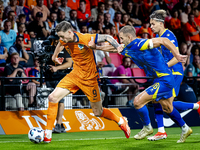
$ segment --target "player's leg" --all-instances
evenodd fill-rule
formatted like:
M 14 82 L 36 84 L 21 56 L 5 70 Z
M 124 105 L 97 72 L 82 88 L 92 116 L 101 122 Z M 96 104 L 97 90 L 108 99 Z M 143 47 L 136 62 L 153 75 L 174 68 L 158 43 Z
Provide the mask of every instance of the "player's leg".
M 134 106 L 136 110 L 139 115 L 139 117 L 140 117 L 143 124 L 143 129 L 138 133 L 134 136 L 134 138 L 139 140 L 143 139 L 147 136 L 153 133 L 153 128 L 152 128 L 149 116 L 149 112 L 146 106 L 147 103 L 151 101 L 152 101 L 152 95 L 150 95 L 145 91 L 143 91 L 143 92 L 139 94 L 139 95 L 135 97 L 134 102 Z
M 162 106 L 164 112 L 166 112 L 175 123 L 180 127 L 181 127 L 182 131 L 180 140 L 177 141 L 177 143 L 181 143 L 185 142 L 186 138 L 191 134 L 192 134 L 192 130 L 185 122 L 182 118 L 180 114 L 175 107 L 174 108 L 172 104 L 174 97 L 172 97 L 167 99 L 161 100 L 159 100 L 159 102 Z

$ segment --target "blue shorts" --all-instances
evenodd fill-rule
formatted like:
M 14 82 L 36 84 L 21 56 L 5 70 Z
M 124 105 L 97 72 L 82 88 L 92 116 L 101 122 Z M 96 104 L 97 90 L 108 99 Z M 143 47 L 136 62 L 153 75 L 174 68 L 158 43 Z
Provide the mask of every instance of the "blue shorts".
M 148 88 L 147 87 L 146 91 L 149 95 L 153 95 L 152 99 L 156 100 L 157 101 L 161 100 L 162 99 L 167 99 L 173 96 L 173 97 L 177 96 L 175 95 L 174 86 L 174 79 L 172 75 L 168 75 L 170 76 L 166 76 L 154 79 L 154 84 Z
M 174 87 L 176 95 L 177 96 L 178 96 L 180 88 L 181 83 L 183 79 L 183 75 L 173 75 L 174 77 L 175 83 Z

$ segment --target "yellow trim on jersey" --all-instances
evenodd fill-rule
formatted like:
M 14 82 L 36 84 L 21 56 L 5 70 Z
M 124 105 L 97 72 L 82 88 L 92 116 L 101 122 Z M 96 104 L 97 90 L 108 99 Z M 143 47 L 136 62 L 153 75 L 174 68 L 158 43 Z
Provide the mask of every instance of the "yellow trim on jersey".
M 125 56 L 131 58 L 131 56 L 130 56 L 126 53 L 125 52 Z
M 174 72 L 173 68 L 172 70 L 172 74 L 175 75 L 183 75 L 179 72 Z
M 149 39 L 142 45 L 143 46 L 139 49 L 142 50 L 147 50 L 148 49 Z
M 178 51 L 179 49 L 179 47 L 175 47 L 177 48 Z
M 167 29 L 165 29 L 159 37 L 160 37 L 164 34 Z
M 155 85 L 157 89 L 156 90 L 154 94 L 153 95 L 152 99 L 156 99 L 157 98 L 157 94 L 159 90 L 160 86 L 160 84 L 159 83 L 155 83 L 153 86 L 154 89 L 154 85 Z
M 172 93 L 174 98 L 175 97 L 176 97 L 175 89 L 173 88 Z
M 160 77 L 170 75 L 167 73 L 160 73 L 154 70 L 155 71 L 157 76 Z

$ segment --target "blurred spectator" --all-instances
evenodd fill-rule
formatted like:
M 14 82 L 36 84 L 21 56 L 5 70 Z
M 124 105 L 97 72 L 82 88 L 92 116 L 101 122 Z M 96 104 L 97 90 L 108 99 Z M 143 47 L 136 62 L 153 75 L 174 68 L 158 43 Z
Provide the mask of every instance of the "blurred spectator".
M 114 24 L 112 20 L 111 22 L 111 15 L 109 13 L 105 13 L 104 16 L 104 20 L 105 18 L 104 23 L 105 27 L 111 28 Z
M 95 8 L 98 7 L 99 3 L 103 2 L 104 4 L 105 0 L 93 0 L 89 2 L 91 3 L 91 8 Z
M 102 2 L 100 2 L 99 1 L 98 6 L 97 8 L 93 8 L 91 11 L 91 13 L 93 20 L 91 21 L 96 21 L 97 19 L 98 14 L 104 14 L 105 6 L 106 5 Z
M 180 0 L 173 8 L 174 10 L 178 10 L 179 14 L 180 14 L 184 11 L 186 6 L 187 6 L 187 0 Z
M 77 14 L 76 10 L 71 10 L 70 13 L 70 19 L 67 21 L 70 22 L 70 23 L 74 29 L 78 32 L 80 32 L 80 30 L 78 26 L 77 18 Z
M 0 47 L 0 65 L 1 67 L 5 67 L 7 58 L 8 58 L 8 51 L 5 47 L 1 46 Z M 0 44 L 1 42 L 1 35 L 0 37 Z
M 45 39 L 48 35 L 48 31 L 45 29 L 47 28 L 45 22 L 43 20 L 43 14 L 41 12 L 37 12 L 36 17 L 37 18 L 28 25 L 28 30 L 29 34 L 30 34 L 34 33 L 36 36 L 36 38 Z
M 17 35 L 20 35 L 24 37 L 23 47 L 27 50 L 30 50 L 31 46 L 31 40 L 29 34 L 25 32 L 26 28 L 24 23 L 20 23 L 18 26 L 18 31 Z
M 80 24 L 81 25 L 86 23 L 88 27 L 89 24 L 88 23 L 92 20 L 91 13 L 90 9 L 86 9 L 86 1 L 84 0 L 80 0 L 79 7 L 79 9 L 77 11 L 77 18 Z
M 119 37 L 116 31 L 116 30 L 115 26 L 112 26 L 111 29 L 110 35 L 113 36 L 114 39 L 119 43 L 120 43 Z
M 27 6 L 32 12 L 32 9 L 35 8 L 33 7 L 37 5 L 37 4 L 36 0 L 25 0 L 25 6 Z
M 192 9 L 196 9 L 194 8 L 200 9 L 200 7 L 199 0 L 193 0 L 192 6 L 191 4 Z
M 137 25 L 135 26 L 140 25 L 143 23 L 141 21 L 137 19 L 131 18 L 130 17 L 128 14 L 124 14 L 122 18 L 122 23 L 126 25 L 132 25 L 130 26 Z
M 32 19 L 31 12 L 28 6 L 24 5 L 25 1 L 26 0 L 19 0 L 19 6 L 23 8 L 22 9 L 24 13 L 22 14 L 25 14 L 26 18 L 26 22 L 28 22 L 32 21 Z
M 9 10 L 10 11 L 14 11 L 15 16 L 14 17 L 15 22 L 16 21 L 18 16 L 21 14 L 24 14 L 23 9 L 22 7 L 17 5 L 17 0 L 10 0 L 10 4 L 4 9 L 3 19 L 7 19 L 8 17 Z
M 145 28 L 143 28 L 140 32 L 139 36 L 137 37 L 147 39 L 149 38 L 149 33 L 147 29 Z
M 188 21 L 188 14 L 192 13 L 191 12 L 191 6 L 188 4 L 187 4 L 184 10 L 180 15 L 181 22 L 183 25 L 187 23 Z
M 161 0 L 159 1 L 158 1 L 160 9 L 162 9 L 166 11 L 168 16 L 171 16 L 171 12 L 168 8 L 168 5 L 170 4 L 166 4 L 165 0 Z M 171 3 L 172 3 L 172 2 L 171 1 Z
M 198 9 L 197 8 L 193 9 L 194 19 L 194 21 L 198 24 L 196 25 L 200 26 L 200 14 Z
M 104 34 L 106 34 L 110 35 L 111 33 L 111 29 L 107 27 L 103 27 L 105 28 L 102 30 L 104 30 Z
M 192 42 L 191 44 L 187 46 L 187 44 L 183 42 L 182 42 L 180 46 L 180 54 L 185 55 L 187 55 L 188 56 L 186 62 L 187 63 L 181 63 L 185 65 L 183 65 L 184 71 L 186 67 L 191 63 L 192 63 L 191 60 L 193 61 L 193 54 L 192 56 L 191 51 L 193 46 Z
M 178 18 L 178 11 L 176 10 L 174 10 L 172 16 L 172 17 L 170 21 L 170 26 L 172 31 L 174 32 L 175 30 L 179 30 L 181 27 L 181 22 Z
M 115 13 L 115 15 L 114 24 L 116 29 L 117 35 L 121 27 L 125 26 L 125 25 L 121 23 L 122 15 L 120 12 L 119 12 Z
M 15 101 L 16 101 L 16 105 L 19 111 L 20 110 L 24 110 L 24 105 L 22 101 L 22 96 L 21 94 L 22 90 L 20 84 L 21 86 L 21 80 L 19 79 L 8 79 L 10 80 L 6 80 L 6 83 L 10 85 L 6 87 L 6 93 L 7 93 L 14 97 Z M 11 56 L 11 63 L 5 66 L 4 73 L 6 77 L 28 77 L 25 74 L 25 73 L 22 66 L 19 64 L 20 58 L 18 53 L 13 53 Z
M 104 24 L 104 14 L 100 14 L 99 12 L 97 19 L 98 20 L 94 22 L 92 26 L 92 28 L 96 30 L 98 34 L 99 33 L 103 34 L 103 28 L 105 27 Z
M 140 9 L 142 16 L 143 21 L 148 21 L 149 19 L 149 14 L 156 10 L 161 9 L 159 7 L 159 3 L 157 1 L 153 0 L 147 0 L 145 3 L 145 1 L 141 4 Z
M 61 9 L 59 8 L 61 4 L 60 1 L 61 0 L 54 0 L 51 8 L 49 9 L 50 13 L 57 13 L 57 17 L 60 13 Z
M 50 12 L 48 8 L 43 4 L 44 2 L 44 0 L 36 0 L 37 4 L 33 9 L 32 12 L 32 17 L 37 20 L 37 15 L 35 15 L 39 12 L 41 12 L 43 14 L 42 19 L 42 21 L 46 21 L 48 19 L 46 18 L 50 16 Z
M 36 95 L 36 87 L 39 86 L 40 86 L 40 79 L 32 79 L 29 83 L 29 85 L 32 84 L 30 85 L 32 86 L 27 86 L 27 90 L 29 91 L 29 105 L 33 104 L 34 100 L 34 96 Z M 40 73 L 40 66 L 38 58 L 35 58 L 34 61 L 34 68 L 32 68 L 29 72 L 29 77 L 36 77 L 40 78 L 41 74 Z M 43 85 L 47 84 L 45 82 L 44 81 Z M 34 88 L 33 89 L 31 92 L 30 88 Z
M 190 58 L 190 63 L 192 64 L 194 57 L 195 56 L 200 56 L 200 48 L 196 45 L 195 44 L 192 48 Z
M 53 12 L 51 12 L 50 15 L 50 17 L 47 22 L 44 23 L 46 23 L 47 31 L 49 31 L 50 34 L 51 30 L 55 28 L 58 23 L 57 22 L 57 13 Z
M 58 17 L 57 22 L 59 23 L 63 21 L 68 21 L 66 19 L 65 12 L 62 10 L 61 10 Z
M 67 4 L 68 0 L 61 0 L 61 6 L 59 8 L 65 12 L 65 16 L 68 21 L 70 18 L 70 14 L 69 16 L 71 9 L 71 8 L 67 6 Z M 58 15 L 59 15 L 59 14 L 58 13 Z
M 122 6 L 119 2 L 118 0 L 113 0 L 113 8 L 115 11 L 116 12 L 122 12 L 120 13 L 125 14 L 126 12 L 122 7 Z
M 185 75 L 191 77 L 195 77 L 199 76 L 200 72 L 200 56 L 197 55 L 195 56 L 194 57 L 193 63 L 188 65 L 185 71 Z M 200 78 L 197 78 L 198 81 L 200 81 Z
M 0 21 L 4 20 L 3 19 L 3 14 L 4 10 L 3 1 L 1 0 L 0 3 Z
M 115 11 L 112 7 L 113 4 L 112 0 L 105 0 L 105 8 L 104 13 L 109 13 L 111 16 L 111 20 L 113 20 L 115 16 Z
M 144 28 L 148 30 L 149 35 L 149 39 L 150 38 L 156 37 L 155 36 L 152 31 L 150 27 L 148 26 L 150 26 L 149 22 L 144 21 L 142 24 L 142 27 L 139 29 L 138 34 L 139 36 L 141 33 L 141 32 Z
M 10 1 L 11 0 L 3 0 L 3 8 L 5 8 L 9 5 Z
M 1 43 L 0 45 L 4 47 L 6 47 L 7 50 L 9 50 L 9 49 L 14 43 L 16 39 L 17 34 L 16 33 L 15 31 L 11 29 L 11 22 L 8 20 L 7 19 L 4 23 L 4 30 L 1 30 L 0 33 L 1 39 Z
M 128 93 L 128 100 L 127 104 L 128 106 L 132 106 L 133 104 L 133 98 L 134 98 L 136 93 L 137 93 L 139 89 L 139 85 L 135 83 L 136 82 L 132 79 L 112 79 L 111 82 L 113 84 L 120 87 L 121 88 L 123 88 L 127 86 L 129 87 L 129 89 L 127 93 Z M 124 76 L 128 77 L 132 76 L 132 72 L 130 66 L 131 68 L 131 59 L 129 57 L 125 57 L 124 56 L 122 65 L 118 66 L 117 68 L 112 75 L 113 76 Z M 126 85 L 127 83 L 129 85 Z M 125 85 L 123 85 L 124 83 Z
M 2 28 L 4 26 L 4 22 L 7 20 L 9 20 L 11 23 L 11 29 L 12 29 L 16 32 L 18 32 L 17 25 L 17 23 L 15 21 L 15 15 L 14 11 L 9 11 L 8 14 L 8 18 L 4 20 L 3 21 L 1 25 Z
M 27 51 L 25 49 L 23 41 L 24 41 L 24 37 L 22 35 L 18 35 L 16 38 L 16 44 L 14 44 L 14 45 L 10 47 L 9 51 L 9 55 L 12 55 L 14 53 L 18 53 L 20 58 L 19 59 L 19 64 L 23 66 L 24 67 L 26 67 L 26 63 L 28 62 L 29 56 L 27 53 Z
M 26 19 L 26 15 L 24 14 L 22 14 L 18 16 L 18 20 L 17 24 L 19 25 L 20 24 L 25 24 L 25 29 L 27 29 L 28 23 L 27 25 Z M 19 31 L 18 30 L 18 32 L 19 32 Z
M 71 8 L 71 9 L 78 10 L 79 6 L 79 1 L 81 0 L 68 0 L 67 6 Z
M 126 4 L 125 9 L 126 7 L 125 11 L 126 9 L 126 13 L 131 17 L 129 18 L 137 18 L 138 20 L 139 13 L 138 15 L 139 9 L 139 4 L 137 3 L 134 5 L 132 1 L 128 1 Z
M 200 41 L 200 27 L 198 26 L 197 25 L 195 21 L 194 20 L 194 14 L 190 13 L 188 16 L 188 21 L 185 25 L 185 34 L 186 32 L 185 37 L 186 42 L 197 42 L 197 45 Z
M 82 25 L 81 28 L 81 33 L 85 33 L 83 34 L 88 33 L 88 29 L 86 25 Z

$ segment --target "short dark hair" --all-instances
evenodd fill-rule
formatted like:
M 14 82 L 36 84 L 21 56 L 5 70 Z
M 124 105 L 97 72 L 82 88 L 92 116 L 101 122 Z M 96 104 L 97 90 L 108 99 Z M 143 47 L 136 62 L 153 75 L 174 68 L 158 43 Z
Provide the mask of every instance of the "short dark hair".
M 5 23 L 10 22 L 11 24 L 11 21 L 10 20 L 6 20 L 4 23 L 5 26 Z
M 12 13 L 16 13 L 12 10 L 8 12 L 8 16 Z
M 122 60 L 123 64 L 124 63 L 126 58 L 129 58 L 130 60 L 130 57 L 124 56 Z
M 157 21 L 165 23 L 164 22 L 167 15 L 165 10 L 161 9 L 159 10 L 157 10 L 153 12 L 150 16 L 150 19 L 153 19 Z
M 63 21 L 61 22 L 55 27 L 55 31 L 58 32 L 63 31 L 61 32 L 65 32 L 70 29 L 71 31 L 72 29 L 72 27 L 70 23 L 66 21 Z
M 24 36 L 20 34 L 18 35 L 17 35 L 16 39 L 20 38 L 24 39 Z
M 98 4 L 98 8 L 102 5 L 106 5 L 102 2 L 99 2 Z
M 129 25 L 125 25 L 127 26 L 122 27 L 119 32 L 122 32 L 124 34 L 130 34 L 134 37 L 136 37 L 136 31 L 134 27 Z
M 26 18 L 26 15 L 24 14 L 20 14 L 18 17 L 18 19 L 25 18 Z
M 75 11 L 77 10 L 74 9 L 70 10 L 70 14 L 74 11 Z
M 83 2 L 86 4 L 86 1 L 84 0 L 80 0 L 79 5 L 82 1 Z

